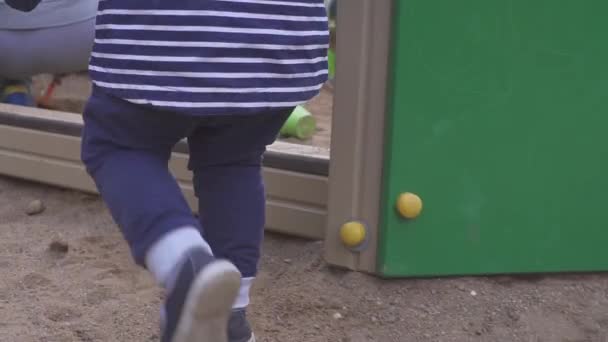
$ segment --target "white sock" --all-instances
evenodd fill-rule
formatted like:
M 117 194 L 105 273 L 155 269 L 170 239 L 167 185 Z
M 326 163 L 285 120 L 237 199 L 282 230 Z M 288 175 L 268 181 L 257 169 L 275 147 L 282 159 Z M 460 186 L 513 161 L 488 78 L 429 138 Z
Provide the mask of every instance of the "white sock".
M 199 247 L 204 249 L 212 256 L 212 251 L 208 243 L 202 237 L 198 229 L 194 227 L 189 226 L 176 229 L 168 233 L 153 244 L 146 254 L 145 262 L 147 267 L 153 275 L 158 284 L 166 287 L 168 278 L 172 271 L 182 259 L 185 253 L 189 250 L 195 247 Z
M 249 278 L 243 278 L 241 282 L 240 290 L 233 306 L 233 309 L 244 309 L 249 305 L 250 301 L 250 290 L 252 286 L 253 282 L 255 278 L 251 277 Z

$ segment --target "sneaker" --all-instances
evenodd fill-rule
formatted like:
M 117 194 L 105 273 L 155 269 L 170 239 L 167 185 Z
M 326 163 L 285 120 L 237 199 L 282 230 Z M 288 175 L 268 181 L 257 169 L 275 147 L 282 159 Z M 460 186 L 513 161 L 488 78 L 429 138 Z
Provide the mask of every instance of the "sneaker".
M 194 249 L 188 253 L 184 261 L 176 271 L 165 302 L 162 320 L 162 342 L 198 342 L 202 341 L 217 342 L 229 342 L 226 329 L 232 311 L 232 307 L 239 290 L 241 279 L 240 273 L 232 263 L 214 258 L 201 249 Z
M 239 310 L 233 311 L 230 317 L 228 325 L 228 342 L 255 342 L 255 338 L 250 325 L 247 319 L 246 315 L 246 311 L 244 310 Z

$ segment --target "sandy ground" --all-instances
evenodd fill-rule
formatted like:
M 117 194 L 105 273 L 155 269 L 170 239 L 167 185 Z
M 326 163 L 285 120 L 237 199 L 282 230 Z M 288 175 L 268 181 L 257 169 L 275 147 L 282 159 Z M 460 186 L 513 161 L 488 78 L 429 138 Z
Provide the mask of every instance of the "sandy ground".
M 521 278 L 513 277 L 382 280 L 369 276 L 331 268 L 322 259 L 322 244 L 267 234 L 260 275 L 254 290 L 251 317 L 260 341 L 285 342 L 441 341 L 608 342 L 608 275 L 580 275 Z M 0 340 L 10 342 L 118 341 L 123 342 L 158 341 L 158 308 L 162 295 L 146 273 L 133 265 L 121 237 L 100 200 L 93 196 L 0 177 Z M 36 198 L 45 202 L 47 209 L 39 215 L 28 216 L 24 209 Z

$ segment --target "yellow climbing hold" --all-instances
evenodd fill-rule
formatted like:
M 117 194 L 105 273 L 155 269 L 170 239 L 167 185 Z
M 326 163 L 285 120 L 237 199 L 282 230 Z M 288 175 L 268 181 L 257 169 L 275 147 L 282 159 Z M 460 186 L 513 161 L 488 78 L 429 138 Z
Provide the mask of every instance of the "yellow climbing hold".
M 366 229 L 364 225 L 359 222 L 353 221 L 344 224 L 340 230 L 340 234 L 341 240 L 346 247 L 352 248 L 360 246 L 364 242 L 366 238 Z
M 421 198 L 415 194 L 407 192 L 400 195 L 397 201 L 397 210 L 404 218 L 411 219 L 417 218 L 420 214 L 422 210 L 423 206 Z

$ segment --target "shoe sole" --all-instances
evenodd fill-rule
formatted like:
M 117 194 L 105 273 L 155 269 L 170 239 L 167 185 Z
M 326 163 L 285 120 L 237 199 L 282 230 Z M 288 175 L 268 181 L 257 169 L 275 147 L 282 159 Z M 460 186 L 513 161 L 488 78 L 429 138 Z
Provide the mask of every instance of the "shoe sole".
M 227 333 L 227 326 L 232 307 L 238 294 L 241 282 L 241 275 L 234 265 L 225 261 L 215 261 L 204 268 L 196 277 L 187 296 L 178 326 L 171 342 L 228 342 Z

